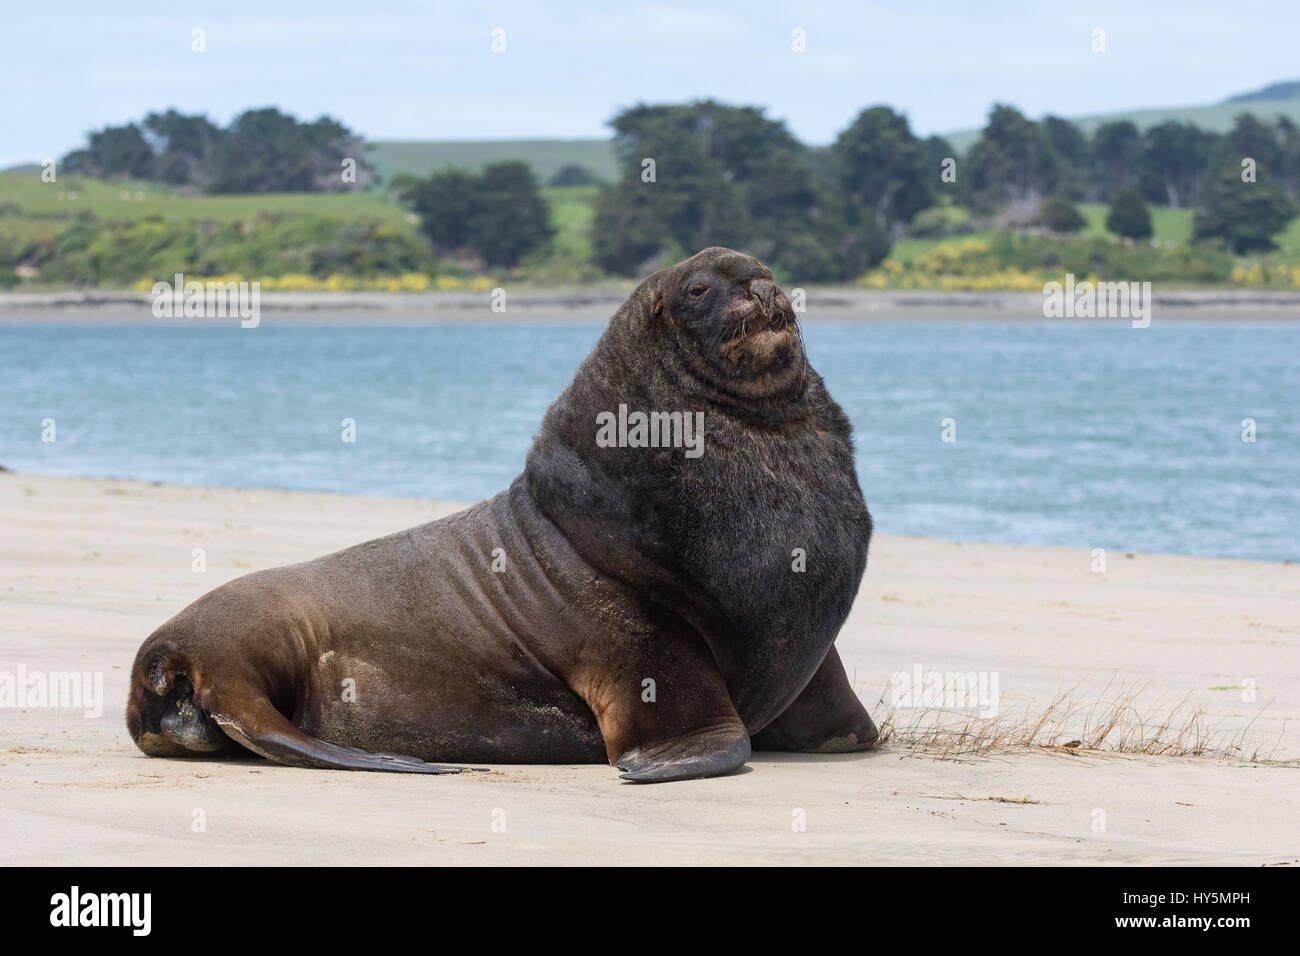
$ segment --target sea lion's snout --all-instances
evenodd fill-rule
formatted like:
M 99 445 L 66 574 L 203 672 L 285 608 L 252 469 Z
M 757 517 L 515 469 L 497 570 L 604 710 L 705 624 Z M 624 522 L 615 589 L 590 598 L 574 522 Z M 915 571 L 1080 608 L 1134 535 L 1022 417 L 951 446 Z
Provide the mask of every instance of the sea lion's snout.
M 760 278 L 750 280 L 748 289 L 749 295 L 758 301 L 765 317 L 770 317 L 772 313 L 774 300 L 778 289 L 775 283 L 769 279 Z
M 757 332 L 769 331 L 792 332 L 797 323 L 796 317 L 790 301 L 781 289 L 771 278 L 759 277 L 748 280 L 746 287 L 746 295 L 752 310 L 752 318 L 759 321 L 751 324 L 750 331 Z

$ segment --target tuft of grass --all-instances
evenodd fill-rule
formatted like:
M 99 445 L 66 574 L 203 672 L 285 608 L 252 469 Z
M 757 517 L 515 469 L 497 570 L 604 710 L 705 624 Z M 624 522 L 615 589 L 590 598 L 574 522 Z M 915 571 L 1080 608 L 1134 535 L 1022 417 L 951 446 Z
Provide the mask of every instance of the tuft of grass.
M 880 744 L 944 759 L 1024 751 L 1048 751 L 1061 754 L 1118 754 L 1205 758 L 1300 767 L 1300 760 L 1273 760 L 1278 744 L 1265 751 L 1247 739 L 1255 720 L 1234 734 L 1218 729 L 1202 707 L 1189 705 L 1187 697 L 1165 712 L 1143 712 L 1136 701 L 1148 684 L 1132 689 L 1121 684 L 1112 692 L 1109 683 L 1096 700 L 1088 704 L 1077 700 L 1073 690 L 1060 693 L 1039 712 L 1033 713 L 1028 704 L 1021 713 L 1004 713 L 987 718 L 932 708 L 921 710 L 904 722 L 891 707 L 880 720 Z

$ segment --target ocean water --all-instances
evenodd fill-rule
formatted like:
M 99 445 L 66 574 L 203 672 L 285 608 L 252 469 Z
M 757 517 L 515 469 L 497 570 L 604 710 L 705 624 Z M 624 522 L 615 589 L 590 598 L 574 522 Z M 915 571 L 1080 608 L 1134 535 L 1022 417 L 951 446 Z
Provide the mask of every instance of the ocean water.
M 1147 330 L 1109 321 L 807 323 L 808 356 L 855 425 L 859 478 L 879 531 L 944 538 L 1279 560 L 1300 558 L 1300 323 L 1237 321 L 1154 322 Z M 602 331 L 598 324 L 265 324 L 252 331 L 232 326 L 88 325 L 0 323 L 0 464 L 14 471 L 474 501 L 496 493 L 518 474 L 540 418 Z M 356 443 L 340 440 L 345 417 L 356 421 Z M 42 442 L 42 420 L 55 420 L 56 442 Z M 1255 420 L 1255 442 L 1243 441 L 1243 419 Z M 955 421 L 955 441 L 943 442 L 944 419 Z

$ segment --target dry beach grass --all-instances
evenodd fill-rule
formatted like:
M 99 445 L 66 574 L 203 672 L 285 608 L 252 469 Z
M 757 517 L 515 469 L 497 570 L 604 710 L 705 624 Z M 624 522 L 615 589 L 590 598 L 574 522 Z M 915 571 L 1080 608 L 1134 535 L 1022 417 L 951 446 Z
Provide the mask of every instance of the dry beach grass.
M 1187 698 L 1166 710 L 1151 710 L 1139 701 L 1142 687 L 1132 692 L 1121 688 L 1111 693 L 1104 692 L 1090 703 L 1081 702 L 1071 693 L 1062 693 L 1036 710 L 982 717 L 928 709 L 901 719 L 891 708 L 881 718 L 881 746 L 900 748 L 940 759 L 1039 750 L 1073 753 L 1192 757 L 1300 768 L 1300 761 L 1276 759 L 1285 731 L 1285 720 L 1277 738 L 1270 743 L 1251 733 L 1254 721 L 1235 731 L 1222 730 L 1204 706 L 1192 706 Z

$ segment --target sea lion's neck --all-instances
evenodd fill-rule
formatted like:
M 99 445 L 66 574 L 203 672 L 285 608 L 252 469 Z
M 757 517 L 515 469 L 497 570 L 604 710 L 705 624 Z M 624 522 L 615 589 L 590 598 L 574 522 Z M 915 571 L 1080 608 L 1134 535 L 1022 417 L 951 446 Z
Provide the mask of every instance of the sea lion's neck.
M 743 631 L 744 648 L 714 648 L 719 657 L 759 651 L 768 641 L 787 642 L 790 634 L 807 634 L 812 646 L 772 648 L 772 661 L 800 658 L 798 667 L 815 667 L 847 611 L 866 558 L 866 510 L 855 478 L 849 424 L 813 369 L 808 369 L 796 399 L 764 402 L 707 390 L 688 368 L 652 349 L 629 327 L 612 324 L 569 386 L 548 411 L 528 457 L 525 480 L 540 510 L 560 529 L 589 564 L 694 623 L 701 632 Z M 672 445 L 600 440 L 600 424 L 636 413 L 702 413 L 704 428 L 700 455 Z M 806 573 L 789 572 L 793 548 L 818 555 L 817 566 Z M 815 587 L 830 576 L 836 582 L 814 601 Z
M 630 530 L 631 526 L 653 526 L 670 511 L 684 481 L 712 472 L 767 469 L 766 459 L 795 444 L 798 435 L 823 436 L 848 448 L 848 422 L 828 395 L 821 379 L 799 352 L 798 366 L 773 391 L 748 394 L 718 379 L 706 363 L 689 355 L 664 328 L 654 326 L 632 299 L 612 322 L 580 367 L 570 385 L 549 408 L 527 460 L 526 478 L 540 505 L 562 528 L 568 520 L 609 519 Z M 657 423 L 672 429 L 671 435 L 661 433 Z M 664 547 L 676 550 L 678 543 L 664 541 Z

